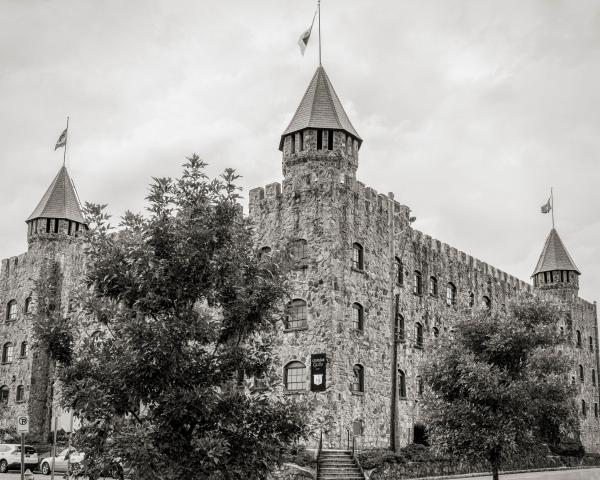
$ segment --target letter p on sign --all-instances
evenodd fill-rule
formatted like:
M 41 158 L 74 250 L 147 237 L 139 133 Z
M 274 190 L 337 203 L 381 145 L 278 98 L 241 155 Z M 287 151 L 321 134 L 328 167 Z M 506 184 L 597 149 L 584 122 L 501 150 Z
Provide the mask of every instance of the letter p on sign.
M 28 416 L 18 416 L 17 421 L 17 433 L 29 433 L 29 420 Z

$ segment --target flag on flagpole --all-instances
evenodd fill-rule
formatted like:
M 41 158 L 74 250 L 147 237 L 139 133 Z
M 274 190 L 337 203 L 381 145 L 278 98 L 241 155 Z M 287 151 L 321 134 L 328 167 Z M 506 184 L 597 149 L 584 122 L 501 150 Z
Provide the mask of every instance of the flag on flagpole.
M 311 27 L 305 31 L 303 32 L 298 41 L 298 44 L 302 55 L 304 55 L 311 34 L 312 28 L 312 24 Z
M 551 201 L 550 197 L 547 202 L 542 206 L 541 207 L 541 213 L 547 214 L 548 213 L 552 210 Z
M 66 128 L 62 133 L 59 138 L 55 146 L 55 151 L 59 148 L 65 146 L 67 141 L 67 132 L 68 128 Z
M 317 10 L 315 10 L 315 13 L 310 27 L 302 33 L 298 41 L 298 44 L 302 55 L 304 56 L 305 51 L 311 34 L 315 19 L 316 18 Z

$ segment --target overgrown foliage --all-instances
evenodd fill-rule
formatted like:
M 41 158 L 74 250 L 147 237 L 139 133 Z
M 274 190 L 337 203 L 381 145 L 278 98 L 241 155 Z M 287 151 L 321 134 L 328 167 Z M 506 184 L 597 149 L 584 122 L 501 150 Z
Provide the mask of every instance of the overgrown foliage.
M 424 367 L 424 378 L 428 387 L 422 404 L 427 419 L 431 443 L 438 451 L 473 460 L 483 459 L 488 461 L 496 480 L 503 458 L 542 441 L 557 443 L 562 435 L 572 433 L 578 429 L 577 413 L 574 401 L 575 390 L 568 378 L 569 358 L 560 350 L 565 339 L 559 332 L 559 325 L 570 315 L 559 302 L 526 294 L 510 301 L 505 308 L 493 310 L 482 309 L 457 319 L 453 335 L 441 342 Z
M 88 234 L 87 288 L 82 291 L 78 310 L 70 316 L 76 331 L 71 358 L 54 345 L 52 329 L 45 324 L 38 335 L 59 362 L 58 375 L 62 385 L 62 405 L 72 409 L 83 423 L 73 442 L 86 453 L 86 471 L 95 477 L 118 458 L 134 478 L 165 480 L 185 478 L 261 479 L 282 460 L 288 445 L 306 435 L 302 409 L 285 401 L 270 388 L 274 374 L 272 344 L 286 287 L 284 270 L 276 255 L 259 260 L 253 247 L 251 226 L 241 215 L 234 172 L 227 169 L 220 179 L 209 179 L 204 172 L 205 163 L 194 154 L 184 165 L 183 175 L 178 179 L 154 179 L 149 195 L 146 215 L 127 213 L 115 235 L 102 205 L 86 205 L 86 212 L 91 228 Z M 253 388 L 250 378 L 261 378 L 261 389 Z

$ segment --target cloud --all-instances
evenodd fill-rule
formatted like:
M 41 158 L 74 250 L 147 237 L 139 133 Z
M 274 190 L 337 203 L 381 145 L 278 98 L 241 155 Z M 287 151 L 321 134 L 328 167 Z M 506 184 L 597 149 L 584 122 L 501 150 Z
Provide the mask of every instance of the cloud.
M 323 2 L 323 63 L 354 125 L 364 139 L 358 175 L 366 184 L 382 192 L 391 191 L 418 216 L 417 228 L 527 281 L 550 227 L 549 218 L 538 213 L 551 185 L 555 187 L 557 225 L 567 246 L 582 272 L 581 293 L 587 299 L 597 298 L 600 285 L 598 191 L 600 139 L 600 8 L 594 1 L 471 2 L 459 0 L 413 2 L 384 0 L 373 2 L 330 0 Z M 213 175 L 232 165 L 242 174 L 245 190 L 281 179 L 279 139 L 316 67 L 316 36 L 302 58 L 295 42 L 312 18 L 314 3 L 280 0 L 214 2 L 185 0 L 78 2 L 74 0 L 5 2 L 0 5 L 0 127 L 3 134 L 1 208 L 4 227 L 0 257 L 18 254 L 26 248 L 24 223 L 61 164 L 62 155 L 51 150 L 68 114 L 72 117 L 68 164 L 83 199 L 108 204 L 116 217 L 128 209 L 141 210 L 151 176 L 177 176 L 184 157 L 196 152 L 208 162 Z

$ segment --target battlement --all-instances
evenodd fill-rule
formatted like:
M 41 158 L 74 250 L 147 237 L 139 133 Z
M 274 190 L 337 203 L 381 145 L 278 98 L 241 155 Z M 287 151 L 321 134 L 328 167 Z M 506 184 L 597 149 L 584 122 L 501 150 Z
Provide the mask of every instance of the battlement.
M 23 265 L 26 261 L 27 253 L 22 253 L 21 255 L 9 257 L 1 261 L 0 272 L 0 278 L 7 278 L 19 268 L 19 266 Z
M 419 246 L 423 248 L 429 249 L 442 255 L 465 265 L 469 268 L 516 288 L 518 290 L 531 291 L 532 285 L 517 278 L 485 262 L 436 239 L 413 228 L 411 240 Z

